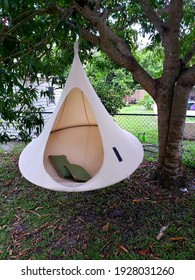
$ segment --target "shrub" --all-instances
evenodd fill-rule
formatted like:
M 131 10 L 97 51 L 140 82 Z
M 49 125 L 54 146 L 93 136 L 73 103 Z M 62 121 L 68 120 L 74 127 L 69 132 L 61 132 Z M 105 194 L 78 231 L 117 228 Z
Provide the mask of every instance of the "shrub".
M 154 103 L 154 101 L 152 97 L 147 93 L 145 93 L 143 98 L 138 101 L 139 106 L 140 105 L 142 105 L 147 109 L 151 109 L 151 108 Z

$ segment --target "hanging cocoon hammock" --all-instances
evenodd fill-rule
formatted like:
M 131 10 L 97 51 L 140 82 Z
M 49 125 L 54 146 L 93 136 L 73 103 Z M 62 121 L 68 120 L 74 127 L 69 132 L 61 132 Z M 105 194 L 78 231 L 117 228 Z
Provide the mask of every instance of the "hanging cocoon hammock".
M 83 68 L 78 55 L 78 46 L 76 42 L 74 49 L 75 53 L 73 62 L 66 85 L 52 116 L 39 136 L 26 146 L 20 156 L 19 163 L 19 167 L 21 172 L 26 179 L 35 184 L 42 187 L 57 191 L 73 192 L 94 190 L 108 186 L 118 182 L 126 178 L 136 170 L 143 158 L 143 149 L 141 144 L 137 138 L 117 125 L 105 108 L 95 92 L 86 75 Z

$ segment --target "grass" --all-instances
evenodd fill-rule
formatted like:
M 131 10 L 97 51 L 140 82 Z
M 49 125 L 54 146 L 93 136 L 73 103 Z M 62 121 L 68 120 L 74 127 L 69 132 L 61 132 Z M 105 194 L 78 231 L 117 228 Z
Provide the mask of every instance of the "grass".
M 139 140 L 143 143 L 148 143 L 152 144 L 157 145 L 158 141 L 158 134 L 157 117 L 152 115 L 154 114 L 154 113 L 152 109 L 148 110 L 144 106 L 135 104 L 130 105 L 122 108 L 120 111 L 121 114 L 151 114 L 148 116 L 140 116 L 130 115 L 122 116 L 118 115 L 114 117 L 115 121 L 124 129 L 130 132 L 140 139 Z
M 154 113 L 153 109 L 146 109 L 143 105 L 133 104 L 128 105 L 130 106 L 126 106 L 121 109 L 119 113 L 126 114 L 154 114 Z
M 195 167 L 195 141 L 189 141 L 185 140 L 184 142 L 183 140 L 183 147 L 182 160 L 184 165 L 188 167 Z
M 55 192 L 38 187 L 26 181 L 21 175 L 18 169 L 18 158 L 23 145 L 18 145 L 6 152 L 0 149 L 0 259 L 77 259 L 176 259 L 195 259 L 195 234 L 194 230 L 195 218 L 194 212 L 195 206 L 195 196 L 193 191 L 175 196 L 166 190 L 160 189 L 157 183 L 150 175 L 156 165 L 147 160 L 152 155 L 146 157 L 139 169 L 128 179 L 108 188 L 91 192 L 79 193 L 65 193 Z M 162 226 L 168 226 L 160 240 L 155 239 Z M 195 169 L 188 169 L 189 177 L 193 180 L 195 173 Z
M 148 110 L 143 106 L 135 104 L 131 104 L 130 106 L 124 107 L 120 110 L 120 114 L 151 114 L 151 116 L 147 116 L 121 115 L 123 116 L 118 115 L 114 116 L 115 121 L 124 129 L 130 132 L 140 139 L 139 140 L 143 143 L 146 144 L 158 145 L 158 134 L 157 117 L 152 115 L 154 113 L 152 109 Z M 186 166 L 195 166 L 195 141 L 183 140 L 183 161 Z M 189 117 L 188 116 L 187 121 L 190 122 L 195 122 L 195 118 Z

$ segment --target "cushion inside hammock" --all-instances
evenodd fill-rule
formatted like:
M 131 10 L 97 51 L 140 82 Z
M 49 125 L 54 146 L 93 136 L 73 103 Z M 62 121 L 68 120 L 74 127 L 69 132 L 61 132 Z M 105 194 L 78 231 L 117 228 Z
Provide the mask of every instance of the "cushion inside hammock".
M 65 156 L 63 155 L 54 156 L 56 155 L 51 155 L 50 154 L 49 159 L 60 177 L 65 178 L 72 177 L 70 172 L 69 171 L 65 166 L 67 164 L 67 160 Z
M 58 173 L 60 177 L 65 178 L 71 178 L 71 177 L 76 181 L 81 182 L 85 182 L 92 178 L 91 177 L 89 173 L 81 166 L 76 164 L 70 164 L 65 155 L 50 155 L 49 158 L 52 164 Z

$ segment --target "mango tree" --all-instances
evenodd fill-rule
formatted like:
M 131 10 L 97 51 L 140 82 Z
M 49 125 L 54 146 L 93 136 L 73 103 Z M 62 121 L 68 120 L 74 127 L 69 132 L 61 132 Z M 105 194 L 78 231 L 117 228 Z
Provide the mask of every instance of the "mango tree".
M 64 55 L 70 52 L 70 45 L 74 40 L 77 34 L 83 39 L 81 48 L 89 49 L 88 56 L 93 46 L 99 48 L 112 60 L 119 66 L 132 73 L 133 78 L 150 94 L 157 104 L 158 110 L 159 151 L 158 166 L 158 171 L 162 184 L 171 187 L 183 184 L 184 176 L 181 162 L 183 133 L 189 92 L 193 88 L 195 80 L 195 68 L 193 57 L 195 49 L 194 41 L 194 1 L 190 0 L 141 0 L 137 1 L 131 0 L 119 1 L 101 0 L 74 0 L 38 1 L 2 0 L 2 10 L 0 35 L 1 51 L 1 66 L 3 75 L 13 76 L 19 80 L 27 75 L 35 79 L 38 73 L 43 73 L 48 76 L 53 73 L 57 73 L 63 66 L 62 57 L 66 63 L 66 58 L 71 56 Z M 162 74 L 157 78 L 148 73 L 134 53 L 137 47 L 135 26 L 140 26 L 140 32 L 144 35 L 149 33 L 151 49 L 161 46 L 163 54 Z M 25 105 L 30 97 L 25 94 L 20 96 L 21 102 L 26 98 Z M 11 86 L 6 88 L 7 92 L 11 92 Z

